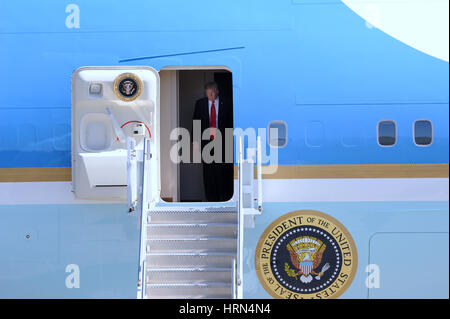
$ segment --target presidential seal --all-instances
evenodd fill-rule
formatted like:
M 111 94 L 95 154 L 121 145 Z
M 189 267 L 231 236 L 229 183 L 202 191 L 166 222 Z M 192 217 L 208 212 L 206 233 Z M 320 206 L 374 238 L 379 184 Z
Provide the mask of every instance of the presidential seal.
M 357 250 L 352 237 L 345 227 L 338 221 L 329 215 L 314 210 L 300 210 L 283 215 L 268 226 L 258 241 L 255 254 L 255 267 L 259 280 L 266 291 L 275 298 L 286 299 L 294 299 L 311 298 L 318 299 L 337 298 L 349 287 L 355 275 L 357 268 Z
M 124 101 L 132 101 L 138 98 L 141 93 L 142 89 L 142 83 L 140 79 L 136 75 L 132 73 L 125 73 L 120 75 L 115 79 L 114 84 L 114 92 L 118 98 Z

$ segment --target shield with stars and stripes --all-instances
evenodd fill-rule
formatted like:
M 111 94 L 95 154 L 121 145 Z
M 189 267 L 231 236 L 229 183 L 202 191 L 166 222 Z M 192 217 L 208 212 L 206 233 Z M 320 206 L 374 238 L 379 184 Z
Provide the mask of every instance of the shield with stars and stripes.
M 300 262 L 299 267 L 300 265 L 300 269 L 305 276 L 308 276 L 313 269 L 313 262 Z

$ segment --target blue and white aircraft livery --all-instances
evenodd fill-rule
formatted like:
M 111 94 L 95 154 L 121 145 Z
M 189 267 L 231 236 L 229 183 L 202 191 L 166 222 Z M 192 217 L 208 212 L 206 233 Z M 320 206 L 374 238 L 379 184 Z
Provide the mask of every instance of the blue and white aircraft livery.
M 0 274 L 0 298 L 278 298 L 282 299 L 375 298 L 449 298 L 449 0 L 365 0 L 191 1 L 97 0 L 41 1 L 19 0 L 0 3 Z

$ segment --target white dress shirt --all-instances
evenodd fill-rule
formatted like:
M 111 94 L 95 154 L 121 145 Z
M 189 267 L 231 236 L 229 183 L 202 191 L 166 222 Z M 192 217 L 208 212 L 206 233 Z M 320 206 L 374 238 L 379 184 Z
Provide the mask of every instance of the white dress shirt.
M 214 104 L 216 112 L 216 128 L 218 128 L 218 123 L 219 105 L 219 98 L 217 97 L 214 102 Z M 212 101 L 208 100 L 209 116 L 210 122 L 211 124 L 211 111 Z

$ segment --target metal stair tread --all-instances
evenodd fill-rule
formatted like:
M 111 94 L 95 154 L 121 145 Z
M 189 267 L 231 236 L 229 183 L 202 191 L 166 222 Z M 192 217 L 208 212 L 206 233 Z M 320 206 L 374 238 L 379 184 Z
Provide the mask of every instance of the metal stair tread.
M 154 227 L 237 227 L 237 223 L 153 223 L 148 223 L 147 226 Z
M 147 210 L 150 213 L 205 213 L 203 212 L 210 213 L 237 213 L 237 206 L 186 206 L 182 205 L 178 206 L 166 206 L 162 205 L 160 206 L 155 206 Z
M 154 296 L 150 295 L 146 298 L 151 299 L 230 299 L 231 297 L 227 294 L 210 294 L 206 295 L 202 294 L 187 294 L 183 297 L 179 296 Z
M 182 287 L 199 287 L 203 288 L 216 287 L 231 287 L 232 285 L 231 283 L 217 282 L 202 282 L 196 283 L 198 282 L 194 282 L 192 283 L 157 283 L 159 284 L 148 283 L 147 286 L 149 286 L 153 288 L 161 288 Z
M 142 222 L 146 230 L 140 245 L 147 245 L 143 252 L 146 263 L 143 283 L 147 290 L 146 294 L 148 298 L 231 298 L 233 286 L 233 268 L 232 259 L 238 258 L 236 245 L 238 225 L 237 207 L 228 206 L 202 207 L 170 206 L 153 207 L 146 211 L 147 215 Z
M 227 256 L 225 257 L 231 256 L 235 256 L 237 252 L 227 251 L 223 251 L 219 252 L 154 252 L 156 253 L 148 252 L 147 251 L 146 256 Z
M 147 271 L 150 272 L 219 272 L 232 271 L 232 267 L 175 267 L 173 268 L 148 268 Z
M 190 237 L 192 238 L 187 237 L 185 238 L 148 238 L 147 241 L 236 241 L 236 237 Z

